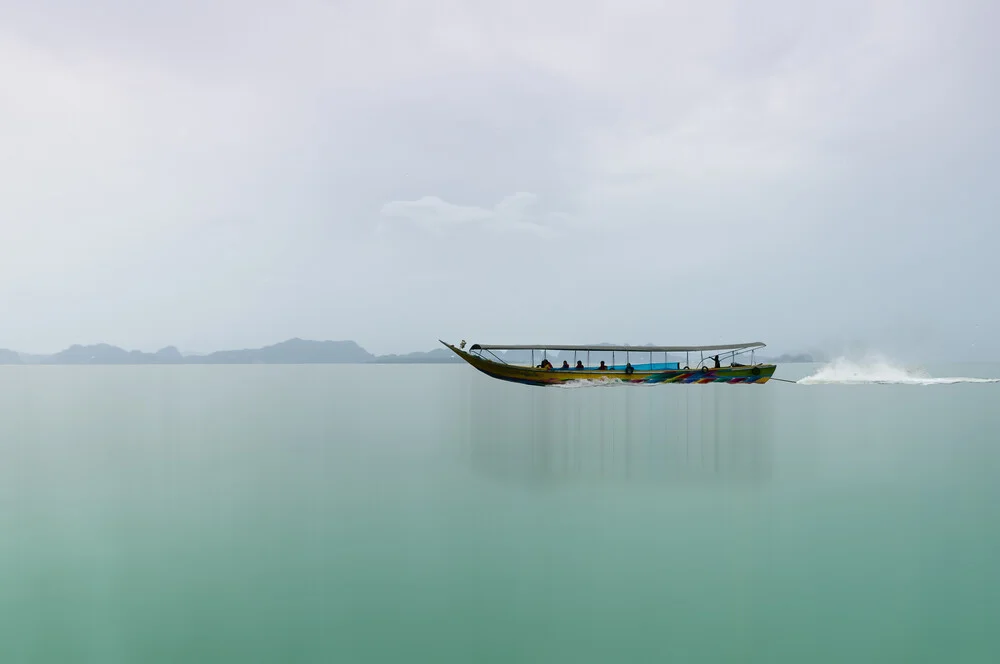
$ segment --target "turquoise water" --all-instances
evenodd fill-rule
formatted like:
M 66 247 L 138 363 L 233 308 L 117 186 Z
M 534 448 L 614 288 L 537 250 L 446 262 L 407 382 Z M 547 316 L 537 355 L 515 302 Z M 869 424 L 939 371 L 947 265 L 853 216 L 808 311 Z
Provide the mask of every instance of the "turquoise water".
M 1000 662 L 1000 518 L 1000 385 L 810 385 L 533 388 L 490 380 L 466 366 L 0 367 L 0 662 L 622 662 L 661 661 L 808 662 Z M 1000 367 L 937 367 L 937 376 L 1000 376 Z M 776 375 L 796 380 L 814 368 L 788 366 Z

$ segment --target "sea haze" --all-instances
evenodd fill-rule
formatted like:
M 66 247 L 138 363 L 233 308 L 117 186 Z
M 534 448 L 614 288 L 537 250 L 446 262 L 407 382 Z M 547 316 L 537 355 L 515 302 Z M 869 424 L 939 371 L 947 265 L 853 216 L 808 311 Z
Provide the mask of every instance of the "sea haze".
M 110 344 L 74 345 L 60 352 L 49 355 L 29 354 L 0 349 L 0 364 L 251 364 L 309 364 L 364 363 L 453 363 L 462 361 L 453 353 L 443 348 L 400 355 L 373 355 L 353 341 L 314 341 L 295 338 L 284 342 L 256 349 L 226 350 L 203 354 L 184 354 L 172 345 L 153 353 L 126 350 Z
M 315 341 L 296 338 L 280 343 L 255 349 L 227 350 L 199 354 L 183 353 L 172 345 L 152 353 L 135 350 L 130 351 L 108 344 L 74 345 L 60 352 L 48 355 L 20 353 L 6 349 L 0 349 L 0 364 L 290 364 L 330 364 L 353 363 L 412 364 L 462 363 L 461 359 L 449 350 L 441 347 L 426 352 L 380 355 L 372 354 L 353 341 Z M 496 357 L 511 362 L 524 363 L 533 356 L 527 351 L 496 352 Z M 812 362 L 815 358 L 810 354 L 786 355 L 769 360 L 761 356 L 760 361 L 789 362 Z M 547 353 L 550 360 L 575 359 L 573 353 L 555 353 Z M 611 354 L 596 352 L 590 358 L 596 363 L 602 359 L 611 360 Z

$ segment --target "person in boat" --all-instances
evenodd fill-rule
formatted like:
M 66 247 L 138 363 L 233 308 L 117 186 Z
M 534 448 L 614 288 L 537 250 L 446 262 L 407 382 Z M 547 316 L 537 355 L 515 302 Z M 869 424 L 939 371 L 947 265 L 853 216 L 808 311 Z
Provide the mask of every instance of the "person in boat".
M 719 355 L 717 355 L 713 357 L 714 363 L 714 368 L 720 368 L 721 366 L 720 362 Z
M 634 371 L 634 369 L 630 362 L 627 362 L 626 365 L 625 369 L 625 373 L 631 375 Z
M 578 361 L 575 368 L 577 370 L 582 370 L 585 368 L 582 362 L 583 361 L 578 360 Z
M 601 360 L 598 369 L 604 371 L 608 370 L 608 368 L 605 363 L 605 361 Z
M 564 360 L 563 364 L 561 368 L 564 369 L 570 369 L 570 367 L 567 360 Z

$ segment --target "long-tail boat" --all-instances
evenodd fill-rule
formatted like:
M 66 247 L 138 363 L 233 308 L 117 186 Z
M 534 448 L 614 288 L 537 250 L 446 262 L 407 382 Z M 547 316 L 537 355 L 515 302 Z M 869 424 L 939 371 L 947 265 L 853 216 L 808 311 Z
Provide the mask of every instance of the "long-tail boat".
M 541 386 L 567 383 L 571 381 L 617 381 L 625 383 L 699 383 L 761 384 L 767 382 L 776 370 L 775 364 L 754 363 L 754 351 L 765 346 L 762 342 L 701 346 L 625 346 L 603 345 L 586 346 L 574 345 L 523 345 L 473 344 L 466 350 L 464 340 L 458 346 L 440 341 L 448 348 L 478 370 L 494 378 L 524 384 Z M 519 364 L 496 353 L 510 351 L 530 351 L 530 365 Z M 564 366 L 554 367 L 548 358 L 548 352 L 573 352 L 573 363 L 563 357 Z M 611 358 L 611 364 L 602 361 L 596 367 L 591 360 L 591 354 Z M 671 354 L 684 357 L 683 366 L 680 360 L 671 361 Z M 747 365 L 736 360 L 743 359 L 749 353 Z M 662 363 L 657 361 L 662 353 Z

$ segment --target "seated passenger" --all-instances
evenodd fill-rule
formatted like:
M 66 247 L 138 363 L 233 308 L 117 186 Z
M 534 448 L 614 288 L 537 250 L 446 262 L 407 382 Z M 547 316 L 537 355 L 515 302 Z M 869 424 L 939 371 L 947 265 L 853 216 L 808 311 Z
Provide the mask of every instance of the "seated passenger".
M 598 368 L 600 370 L 608 370 L 608 368 L 605 363 L 606 362 L 602 360 Z
M 578 361 L 576 365 L 575 369 L 580 370 L 584 369 L 585 368 L 582 362 L 583 361 Z
M 561 368 L 564 369 L 569 369 L 570 367 L 567 360 L 564 360 L 563 364 Z

